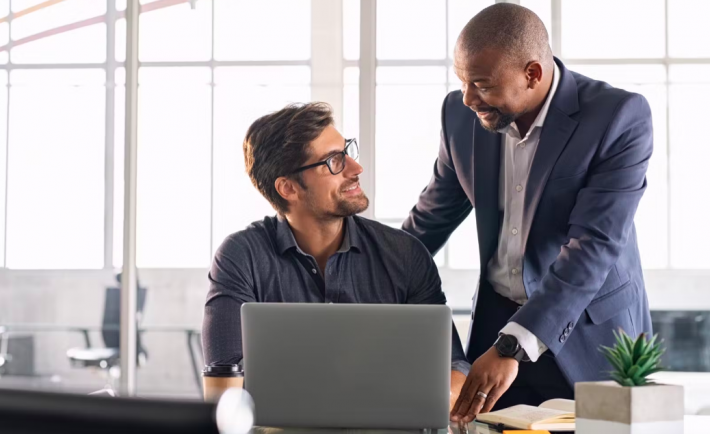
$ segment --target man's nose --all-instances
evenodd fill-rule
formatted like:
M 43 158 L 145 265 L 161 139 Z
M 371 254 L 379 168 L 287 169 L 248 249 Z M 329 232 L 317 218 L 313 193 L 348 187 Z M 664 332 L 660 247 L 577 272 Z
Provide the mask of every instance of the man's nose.
M 474 107 L 482 105 L 481 100 L 477 92 L 469 87 L 463 93 L 463 103 L 468 107 Z
M 345 166 L 345 170 L 347 176 L 357 176 L 363 173 L 364 169 L 359 163 L 358 161 L 347 155 L 346 154 Z

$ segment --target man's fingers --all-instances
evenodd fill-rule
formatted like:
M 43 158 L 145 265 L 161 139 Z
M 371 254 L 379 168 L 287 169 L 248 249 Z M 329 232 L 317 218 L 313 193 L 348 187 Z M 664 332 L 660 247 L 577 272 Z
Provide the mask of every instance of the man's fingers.
M 472 398 L 469 393 L 464 395 L 463 392 L 459 397 L 451 413 L 451 421 L 459 421 L 461 417 L 463 417 L 468 411 L 472 402 Z
M 461 420 L 466 423 L 469 423 L 475 419 L 476 415 L 480 413 L 482 408 L 488 400 L 474 391 L 474 397 L 468 410 L 464 415 L 463 413 Z M 491 392 L 486 393 L 486 390 L 490 391 L 491 387 L 489 386 L 484 386 L 479 388 L 477 392 L 479 391 L 487 395 Z
M 474 381 L 472 376 L 469 376 L 465 382 L 462 388 L 458 398 L 450 414 L 452 420 L 456 421 L 455 416 L 457 416 L 463 406 L 467 412 L 469 405 L 472 398 L 468 391 L 472 389 L 472 383 L 479 383 L 476 381 Z
M 485 402 L 485 403 L 479 413 L 486 413 L 490 412 L 502 394 L 499 388 L 495 387 L 488 393 L 488 397 Z
M 451 421 L 460 421 L 468 412 L 476 397 L 475 393 L 481 386 L 482 381 L 476 376 L 470 376 L 463 388 L 456 405 L 451 413 Z

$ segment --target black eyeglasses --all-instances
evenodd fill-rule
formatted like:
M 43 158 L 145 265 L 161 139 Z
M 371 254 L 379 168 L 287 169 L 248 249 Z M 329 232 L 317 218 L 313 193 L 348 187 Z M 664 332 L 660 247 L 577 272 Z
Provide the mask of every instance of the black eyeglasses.
M 340 173 L 344 170 L 346 163 L 346 155 L 350 157 L 354 160 L 357 160 L 359 156 L 359 149 L 356 138 L 345 140 L 345 147 L 343 151 L 335 154 L 323 161 L 301 167 L 292 172 L 294 174 L 319 166 L 326 165 L 332 174 L 336 175 Z

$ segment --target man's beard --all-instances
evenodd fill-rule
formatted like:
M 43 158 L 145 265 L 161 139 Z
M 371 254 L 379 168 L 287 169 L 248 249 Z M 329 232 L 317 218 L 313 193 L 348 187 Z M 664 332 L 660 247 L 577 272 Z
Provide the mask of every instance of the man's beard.
M 488 112 L 492 112 L 496 114 L 496 117 L 493 124 L 484 123 L 479 117 L 480 124 L 483 128 L 491 132 L 497 132 L 502 129 L 508 126 L 518 118 L 522 113 L 503 113 L 499 110 L 495 108 L 491 108 Z
M 348 199 L 342 198 L 338 198 L 333 209 L 318 209 L 317 202 L 309 195 L 306 200 L 309 208 L 320 220 L 326 221 L 348 217 L 358 214 L 366 210 L 369 205 L 369 200 L 363 192 L 360 196 Z
M 349 217 L 358 214 L 364 211 L 368 208 L 369 204 L 369 200 L 364 193 L 361 196 L 347 200 L 343 199 L 339 199 L 336 204 L 335 211 L 329 214 L 333 217 L 340 217 L 338 218 Z

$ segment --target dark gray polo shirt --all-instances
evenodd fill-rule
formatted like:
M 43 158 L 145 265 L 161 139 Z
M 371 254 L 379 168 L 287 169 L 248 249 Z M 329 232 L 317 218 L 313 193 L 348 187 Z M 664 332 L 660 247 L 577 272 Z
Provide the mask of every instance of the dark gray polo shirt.
M 252 224 L 246 229 L 228 236 L 216 252 L 209 275 L 210 287 L 204 311 L 203 340 L 205 363 L 209 365 L 239 363 L 242 358 L 240 307 L 244 302 L 367 303 L 402 304 L 445 304 L 446 300 L 436 266 L 427 250 L 419 240 L 405 232 L 374 221 L 355 216 L 346 218 L 345 236 L 340 249 L 328 260 L 324 275 L 320 271 L 315 259 L 300 249 L 286 220 L 281 217 L 268 217 Z M 452 368 L 467 374 L 471 366 L 466 360 L 458 334 L 454 326 L 452 336 Z

